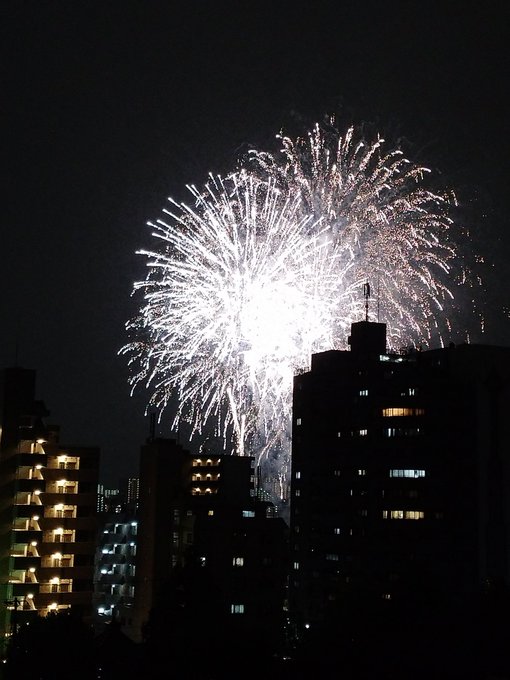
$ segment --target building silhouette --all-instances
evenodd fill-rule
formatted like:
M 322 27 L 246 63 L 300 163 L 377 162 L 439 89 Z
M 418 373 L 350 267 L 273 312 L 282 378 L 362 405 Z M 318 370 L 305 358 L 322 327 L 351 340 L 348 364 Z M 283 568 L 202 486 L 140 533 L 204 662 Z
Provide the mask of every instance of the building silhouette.
M 99 527 L 97 537 L 95 564 L 94 591 L 94 629 L 98 632 L 102 632 L 107 624 L 114 620 L 121 626 L 130 626 L 133 612 L 136 564 L 137 540 L 137 515 L 128 512 L 114 513 L 104 513 L 99 516 Z
M 460 606 L 488 592 L 507 592 L 510 581 L 509 549 L 510 495 L 510 421 L 507 414 L 510 401 L 510 348 L 467 344 L 426 351 L 410 350 L 396 355 L 386 350 L 386 324 L 363 321 L 352 325 L 349 351 L 329 351 L 312 355 L 311 370 L 295 377 L 293 395 L 291 546 L 289 593 L 291 611 L 299 628 L 319 626 L 336 615 L 347 602 L 358 602 L 415 604 L 435 602 Z
M 173 643 L 176 657 L 181 653 L 178 642 L 182 638 L 182 650 L 200 647 L 211 666 L 215 660 L 208 655 L 215 646 L 215 656 L 228 639 L 265 640 L 268 636 L 275 641 L 280 634 L 285 617 L 287 560 L 287 524 L 275 514 L 274 505 L 256 498 L 254 463 L 253 458 L 228 455 L 193 455 L 172 439 L 151 439 L 142 447 L 140 463 L 140 500 L 136 570 L 133 639 L 166 640 L 163 650 Z M 203 631 L 197 636 L 191 631 Z
M 3 639 L 15 633 L 19 626 L 36 617 L 71 609 L 85 619 L 90 620 L 92 609 L 93 578 L 96 531 L 96 493 L 99 465 L 99 449 L 94 447 L 67 446 L 60 443 L 58 427 L 47 424 L 48 412 L 43 403 L 35 399 L 35 370 L 16 367 L 2 370 L 0 386 L 0 579 L 1 599 L 0 634 Z

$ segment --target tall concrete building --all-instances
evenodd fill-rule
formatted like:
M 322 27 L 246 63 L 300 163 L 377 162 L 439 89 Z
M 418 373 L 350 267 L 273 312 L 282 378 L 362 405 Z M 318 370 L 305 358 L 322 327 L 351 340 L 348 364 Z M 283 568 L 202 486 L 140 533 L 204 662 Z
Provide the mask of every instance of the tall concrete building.
M 49 413 L 42 402 L 35 400 L 36 371 L 16 367 L 2 370 L 0 386 L 0 556 L 0 637 L 9 636 L 21 625 L 35 617 L 72 608 L 88 620 L 92 613 L 93 576 L 96 529 L 96 493 L 99 465 L 99 449 L 92 447 L 65 446 L 59 442 L 58 428 L 46 424 Z
M 275 514 L 274 505 L 256 499 L 254 464 L 253 458 L 228 455 L 194 455 L 184 449 L 173 439 L 150 439 L 142 448 L 140 463 L 140 498 L 136 571 L 133 639 L 140 639 L 154 609 L 162 609 L 163 625 L 169 625 L 169 634 L 176 640 L 175 610 L 189 612 L 189 621 L 210 628 L 202 634 L 210 636 L 231 627 L 250 635 L 255 631 L 271 631 L 282 623 L 286 601 L 287 549 L 287 524 Z M 183 599 L 173 610 L 177 597 Z
M 394 355 L 386 350 L 386 325 L 364 321 L 352 325 L 349 351 L 326 351 L 312 356 L 311 370 L 294 378 L 293 407 L 290 604 L 300 626 L 316 624 L 350 596 L 392 601 L 416 595 L 460 602 L 485 590 L 506 591 L 510 585 L 510 418 L 510 348 L 467 344 L 427 351 L 409 351 Z

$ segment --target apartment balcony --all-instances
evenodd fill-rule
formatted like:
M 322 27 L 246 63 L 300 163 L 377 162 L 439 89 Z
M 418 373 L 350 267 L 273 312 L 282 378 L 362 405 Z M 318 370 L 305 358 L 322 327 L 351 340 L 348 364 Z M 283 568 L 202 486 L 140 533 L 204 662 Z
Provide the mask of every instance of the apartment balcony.
M 57 571 L 61 569 L 74 568 L 74 556 L 69 554 L 64 554 L 56 552 L 51 555 L 42 557 L 38 571 L 38 573 L 41 577 L 42 580 L 49 578 L 47 573 Z
M 44 466 L 40 463 L 35 464 L 31 463 L 30 465 L 26 466 L 21 466 L 17 468 L 16 473 L 16 480 L 37 480 L 39 481 L 44 480 L 43 469 L 44 471 Z
M 37 570 L 40 564 L 40 558 L 36 556 L 32 555 L 20 556 L 22 555 L 17 555 L 12 557 L 12 571 L 17 572 L 26 572 L 33 568 Z
M 52 541 L 51 534 L 61 528 L 65 530 L 94 530 L 96 526 L 96 521 L 94 517 L 76 517 L 69 516 L 65 517 L 46 517 L 46 516 L 39 521 L 41 528 L 45 533 L 45 537 L 48 536 L 45 540 Z
M 36 594 L 34 598 L 36 608 L 39 610 L 46 610 L 51 611 L 56 609 L 79 605 L 91 605 L 93 592 L 91 588 L 90 590 L 76 591 L 69 592 L 41 593 Z M 56 607 L 52 605 L 57 605 Z
M 84 541 L 68 542 L 62 541 L 58 542 L 43 542 L 39 547 L 39 549 L 41 556 L 49 556 L 55 553 L 68 554 L 88 554 L 94 556 L 96 545 L 92 539 L 91 541 Z
M 14 541 L 15 544 L 25 544 L 29 545 L 36 541 L 38 545 L 41 540 L 41 531 L 32 527 L 28 528 L 22 529 L 13 529 Z
M 14 506 L 13 510 L 15 518 L 15 523 L 18 518 L 32 519 L 35 514 L 40 520 L 42 513 L 40 506 L 36 507 L 35 508 L 35 504 L 19 503 Z
M 16 481 L 16 487 L 17 493 L 32 493 L 37 490 L 44 491 L 45 485 L 44 480 L 36 478 L 18 478 Z
M 60 504 L 65 504 L 90 507 L 95 508 L 97 503 L 97 493 L 89 492 L 84 493 L 67 491 L 67 493 L 61 492 L 57 492 L 55 489 L 51 490 L 48 489 L 44 495 L 44 506 L 54 506 Z

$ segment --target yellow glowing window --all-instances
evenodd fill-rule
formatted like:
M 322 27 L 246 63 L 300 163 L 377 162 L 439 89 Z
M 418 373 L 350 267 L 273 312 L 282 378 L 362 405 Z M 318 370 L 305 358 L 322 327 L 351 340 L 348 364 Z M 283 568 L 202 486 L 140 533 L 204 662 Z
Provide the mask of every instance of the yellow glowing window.
M 390 519 L 408 519 L 415 520 L 424 519 L 424 512 L 416 510 L 391 510 L 390 512 L 386 511 L 383 511 L 383 518 L 387 519 L 389 514 Z
M 396 407 L 389 408 L 383 408 L 382 413 L 383 417 L 394 417 L 417 416 L 424 415 L 425 412 L 423 408 Z
M 422 511 L 406 511 L 405 514 L 405 518 L 408 519 L 412 519 L 416 520 L 423 519 L 424 517 L 424 512 Z

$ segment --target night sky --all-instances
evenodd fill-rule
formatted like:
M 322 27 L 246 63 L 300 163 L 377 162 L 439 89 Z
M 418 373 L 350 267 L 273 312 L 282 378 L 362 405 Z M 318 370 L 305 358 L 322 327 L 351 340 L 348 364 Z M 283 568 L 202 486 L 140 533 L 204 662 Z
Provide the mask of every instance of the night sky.
M 44 400 L 60 430 L 62 444 L 97 445 L 102 449 L 102 475 L 105 483 L 116 485 L 120 477 L 137 473 L 139 448 L 149 433 L 148 419 L 144 417 L 145 393 L 130 397 L 126 359 L 117 353 L 127 340 L 124 323 L 137 312 L 131 293 L 133 281 L 144 278 L 144 260 L 135 251 L 152 243 L 146 221 L 158 217 L 168 198 L 186 199 L 185 183 L 203 184 L 209 172 L 229 172 L 242 152 L 254 146 L 276 150 L 275 135 L 335 114 L 340 125 L 367 122 L 376 126 L 389 142 L 403 139 L 414 159 L 427 164 L 458 194 L 462 217 L 470 227 L 476 249 L 483 252 L 487 265 L 484 299 L 486 322 L 481 342 L 510 345 L 507 265 L 510 254 L 510 236 L 507 206 L 509 194 L 509 3 L 497 1 L 383 2 L 351 1 L 259 2 L 137 2 L 21 0 L 1 3 L 1 87 L 3 188 L 0 251 L 2 368 L 16 364 L 37 370 L 37 396 Z M 168 425 L 159 432 L 169 436 Z

